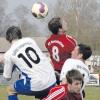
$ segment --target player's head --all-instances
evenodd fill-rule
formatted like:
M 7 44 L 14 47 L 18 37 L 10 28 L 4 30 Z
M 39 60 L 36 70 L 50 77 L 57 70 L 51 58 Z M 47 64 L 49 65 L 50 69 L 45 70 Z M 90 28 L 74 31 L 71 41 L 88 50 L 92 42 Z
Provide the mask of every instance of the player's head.
M 19 27 L 15 26 L 12 26 L 8 28 L 6 34 L 6 41 L 7 39 L 10 43 L 14 40 L 17 39 L 21 39 L 22 37 L 22 33 Z
M 90 46 L 83 44 L 78 44 L 78 46 L 76 46 L 72 52 L 72 53 L 71 57 L 74 58 L 75 58 L 78 59 L 76 58 L 86 60 L 87 59 L 92 55 L 92 51 L 90 47 Z
M 68 71 L 67 75 L 66 73 L 66 78 L 68 86 L 69 91 L 72 92 L 79 93 L 81 89 L 83 80 L 83 75 L 77 70 L 73 70 L 75 69 Z
M 57 17 L 55 18 L 53 18 L 49 21 L 48 26 L 49 30 L 54 34 L 56 34 L 54 35 L 58 34 L 59 30 L 63 28 L 62 27 L 61 18 Z

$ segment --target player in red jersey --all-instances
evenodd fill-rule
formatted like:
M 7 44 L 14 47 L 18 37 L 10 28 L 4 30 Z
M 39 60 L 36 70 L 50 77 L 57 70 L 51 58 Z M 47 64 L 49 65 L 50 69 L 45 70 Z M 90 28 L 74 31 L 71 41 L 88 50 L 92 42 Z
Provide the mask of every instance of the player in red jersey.
M 66 59 L 70 57 L 72 51 L 76 45 L 76 40 L 72 37 L 68 35 L 65 34 L 63 29 L 61 19 L 59 18 L 52 18 L 48 24 L 48 26 L 49 30 L 53 33 L 52 34 L 47 40 L 45 44 L 45 45 L 48 50 L 50 54 L 50 57 L 54 66 L 54 69 L 59 72 L 61 71 L 62 67 L 62 66 L 64 63 Z
M 52 18 L 48 24 L 48 27 L 49 29 L 52 33 L 52 35 L 46 40 L 45 45 L 50 55 L 51 60 L 53 65 L 56 72 L 57 84 L 59 84 L 59 73 L 61 72 L 62 66 L 67 58 L 70 58 L 72 50 L 73 50 L 77 43 L 75 39 L 72 37 L 68 35 L 66 35 L 63 29 L 63 24 L 62 26 L 61 18 L 57 17 L 58 18 Z
M 83 75 L 77 70 L 72 70 L 68 71 L 68 72 L 66 76 L 66 78 L 67 84 L 59 85 L 54 87 L 50 90 L 49 95 L 45 98 L 42 100 L 82 100 L 82 98 L 80 92 L 82 84 L 83 79 Z

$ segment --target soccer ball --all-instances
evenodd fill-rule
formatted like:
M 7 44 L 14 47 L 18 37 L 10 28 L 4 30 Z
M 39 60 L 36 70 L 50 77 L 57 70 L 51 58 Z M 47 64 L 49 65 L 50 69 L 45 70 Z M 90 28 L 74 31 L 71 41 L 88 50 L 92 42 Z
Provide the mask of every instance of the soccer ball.
M 32 7 L 32 12 L 33 16 L 39 19 L 44 18 L 48 15 L 48 6 L 43 2 L 36 2 L 38 3 L 34 3 Z

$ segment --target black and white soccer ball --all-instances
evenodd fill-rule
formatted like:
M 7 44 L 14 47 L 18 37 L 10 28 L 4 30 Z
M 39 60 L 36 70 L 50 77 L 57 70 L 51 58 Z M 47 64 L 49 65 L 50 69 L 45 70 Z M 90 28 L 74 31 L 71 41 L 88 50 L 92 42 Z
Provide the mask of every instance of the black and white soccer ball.
M 48 15 L 48 7 L 46 3 L 42 2 L 36 2 L 38 3 L 34 3 L 32 7 L 32 12 L 33 16 L 39 19 L 44 18 Z

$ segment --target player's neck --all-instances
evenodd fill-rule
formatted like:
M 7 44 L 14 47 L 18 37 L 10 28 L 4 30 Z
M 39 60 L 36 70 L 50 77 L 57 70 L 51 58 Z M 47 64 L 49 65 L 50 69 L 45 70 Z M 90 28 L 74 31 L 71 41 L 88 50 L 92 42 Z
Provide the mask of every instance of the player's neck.
M 58 34 L 61 35 L 59 34 L 64 34 L 64 31 L 59 31 Z
M 15 39 L 12 41 L 12 45 L 13 44 L 19 39 Z
M 64 30 L 60 28 L 58 34 L 60 34 L 64 33 Z

